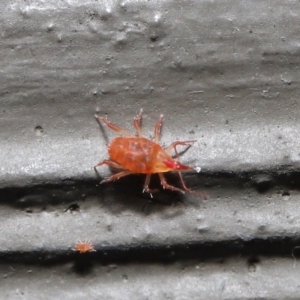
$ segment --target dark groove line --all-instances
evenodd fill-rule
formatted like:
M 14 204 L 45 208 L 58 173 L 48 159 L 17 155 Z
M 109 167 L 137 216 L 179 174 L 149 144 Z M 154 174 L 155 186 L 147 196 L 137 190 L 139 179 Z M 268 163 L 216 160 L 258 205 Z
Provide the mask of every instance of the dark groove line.
M 288 238 L 256 239 L 249 241 L 235 240 L 231 241 L 203 243 L 204 244 L 194 243 L 179 245 L 158 246 L 152 245 L 126 247 L 121 245 L 114 247 L 98 247 L 95 245 L 96 252 L 85 253 L 83 254 L 75 252 L 71 249 L 67 250 L 49 251 L 15 252 L 0 252 L 0 264 L 6 264 L 13 263 L 49 266 L 74 261 L 89 261 L 106 265 L 113 263 L 123 264 L 134 263 L 172 263 L 179 260 L 182 261 L 196 260 L 201 262 L 214 260 L 223 261 L 230 258 L 239 256 L 248 258 L 250 260 L 259 260 L 259 256 L 276 257 L 285 257 L 293 259 L 300 258 L 300 236 L 296 238 Z
M 125 196 L 124 194 L 129 196 L 141 194 L 144 179 L 144 175 L 131 175 L 113 183 L 99 185 L 99 179 L 95 180 L 82 180 L 66 179 L 56 183 L 47 183 L 22 187 L 5 187 L 0 190 L 0 204 L 18 207 L 38 206 L 39 207 L 46 204 L 57 205 L 64 203 L 73 203 L 78 199 L 82 199 L 82 195 L 89 196 L 101 196 L 103 192 L 111 187 L 115 187 L 109 190 L 112 194 Z M 210 189 L 218 188 L 242 190 L 246 188 L 251 188 L 255 190 L 259 193 L 266 193 L 270 188 L 279 187 L 285 190 L 293 189 L 294 190 L 300 190 L 300 170 L 294 170 L 292 166 L 286 166 L 279 169 L 259 170 L 238 173 L 230 172 L 213 172 L 205 171 L 199 174 L 189 173 L 184 174 L 185 180 L 190 187 L 195 190 Z M 167 177 L 169 183 L 180 186 L 177 174 L 169 173 Z M 159 179 L 154 176 L 150 184 L 155 187 L 160 187 Z M 182 197 L 176 193 L 165 191 L 160 192 L 175 196 L 180 199 Z

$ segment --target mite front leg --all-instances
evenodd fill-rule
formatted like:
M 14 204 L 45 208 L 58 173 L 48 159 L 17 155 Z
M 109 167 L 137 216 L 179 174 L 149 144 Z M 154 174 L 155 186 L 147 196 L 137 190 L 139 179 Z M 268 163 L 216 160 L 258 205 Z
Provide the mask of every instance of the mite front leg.
M 95 116 L 96 119 L 101 121 L 106 124 L 109 128 L 115 131 L 124 136 L 129 137 L 133 137 L 135 136 L 130 133 L 121 128 L 116 125 L 112 123 L 107 119 L 103 117 L 100 117 L 96 115 Z
M 158 121 L 157 121 L 154 132 L 154 139 L 155 143 L 159 143 L 160 138 L 160 134 L 161 128 L 163 121 L 163 114 L 161 114 Z
M 168 189 L 174 191 L 180 192 L 184 194 L 185 194 L 185 191 L 183 190 L 168 184 L 165 179 L 162 173 L 158 173 L 160 178 L 161 184 L 162 185 L 164 189 Z
M 181 172 L 178 171 L 179 176 L 184 190 L 189 192 L 195 194 L 199 195 L 205 199 L 208 199 L 209 197 L 208 195 L 200 192 L 194 191 L 188 188 L 187 187 L 185 184 L 185 183 L 182 176 Z
M 158 191 L 159 190 L 155 189 L 154 190 L 149 188 L 150 178 L 151 180 L 151 174 L 148 174 L 146 177 L 145 182 L 143 188 L 143 193 L 145 192 L 150 194 L 150 197 L 153 198 L 152 193 L 154 193 Z
M 182 145 L 186 146 L 191 147 L 194 142 L 196 142 L 196 140 L 192 140 L 190 141 L 177 141 L 172 143 L 171 145 L 164 149 L 166 152 L 170 154 L 171 150 L 173 149 L 175 150 L 176 158 L 178 159 L 179 157 L 176 146 L 181 145 Z M 187 150 L 186 148 L 185 152 Z
M 141 130 L 141 126 L 140 125 L 142 117 L 143 111 L 143 109 L 141 109 L 139 114 L 134 118 L 134 126 L 137 132 L 139 137 L 143 137 Z

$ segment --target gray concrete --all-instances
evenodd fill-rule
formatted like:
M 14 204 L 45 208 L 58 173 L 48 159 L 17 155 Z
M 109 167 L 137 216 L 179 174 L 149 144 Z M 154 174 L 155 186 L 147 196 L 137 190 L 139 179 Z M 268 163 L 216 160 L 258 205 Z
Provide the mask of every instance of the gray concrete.
M 1 22 L 0 65 L 2 84 L 0 99 L 0 188 L 1 204 L 0 254 L 4 256 L 10 253 L 68 253 L 78 239 L 90 239 L 98 249 L 125 247 L 185 245 L 191 243 L 225 243 L 237 240 L 244 242 L 256 239 L 271 241 L 275 238 L 299 239 L 299 196 L 298 171 L 300 159 L 299 126 L 299 24 L 300 4 L 295 1 L 150 1 L 4 1 L 0 5 Z M 197 299 L 198 292 L 206 299 L 259 297 L 270 298 L 297 297 L 297 269 L 290 268 L 294 260 L 282 258 L 279 251 L 274 260 L 267 258 L 264 271 L 255 278 L 233 260 L 226 260 L 223 268 L 211 261 L 200 274 L 194 275 L 199 262 L 194 262 L 181 279 L 177 279 L 178 270 L 157 264 L 146 266 L 150 271 L 141 276 L 143 268 L 133 262 L 124 268 L 136 278 L 131 284 L 120 283 L 122 272 L 110 278 L 104 291 L 105 299 L 131 298 L 140 281 L 145 290 L 136 299 L 149 298 Z M 179 195 L 162 191 L 152 198 L 142 194 L 143 179 L 137 176 L 121 179 L 116 183 L 101 186 L 93 167 L 98 161 L 108 157 L 106 145 L 116 134 L 96 122 L 94 114 L 104 115 L 127 130 L 133 130 L 132 120 L 140 108 L 144 109 L 143 129 L 146 136 L 152 137 L 155 123 L 160 113 L 165 115 L 161 144 L 167 145 L 176 140 L 197 139 L 196 143 L 182 157 L 182 162 L 202 168 L 202 173 L 187 172 L 184 177 L 189 187 L 210 194 L 207 201 L 193 194 Z M 68 277 L 62 263 L 52 275 L 50 268 L 46 273 L 49 299 L 60 293 L 71 299 L 81 298 L 81 293 L 93 293 L 91 288 L 103 279 L 98 268 L 89 286 L 78 287 L 88 281 L 75 275 Z M 24 296 L 32 299 L 39 293 L 38 282 L 42 280 L 43 268 L 34 263 L 36 277 L 31 281 L 24 270 L 13 280 L 6 282 L 5 296 L 17 299 L 26 285 Z M 110 170 L 105 167 L 99 169 L 100 177 L 109 176 Z M 178 288 L 162 293 L 163 284 Z M 67 208 L 74 203 L 79 207 L 75 212 Z M 177 186 L 176 175 L 167 178 Z M 198 287 L 194 276 L 202 276 Z M 233 285 L 229 291 L 225 288 L 228 282 Z M 97 289 L 92 298 L 101 295 Z M 57 283 L 66 280 L 65 287 Z M 158 179 L 151 184 L 159 186 Z
M 36 286 L 42 287 L 44 294 L 43 299 L 53 299 L 62 298 L 67 300 L 72 299 L 157 299 L 282 299 L 297 299 L 299 295 L 298 279 L 300 274 L 299 267 L 295 268 L 293 262 L 287 259 L 272 259 L 263 257 L 259 262 L 252 264 L 243 259 L 230 259 L 224 263 L 215 261 L 203 263 L 199 262 L 180 262 L 166 265 L 158 264 L 122 265 L 94 266 L 89 275 L 79 276 L 74 272 L 72 264 L 66 264 L 59 267 L 47 269 L 43 272 L 35 267 L 21 266 L 6 267 L 1 270 L 5 275 L 1 285 L 1 293 L 8 299 L 40 299 L 40 294 L 36 291 Z

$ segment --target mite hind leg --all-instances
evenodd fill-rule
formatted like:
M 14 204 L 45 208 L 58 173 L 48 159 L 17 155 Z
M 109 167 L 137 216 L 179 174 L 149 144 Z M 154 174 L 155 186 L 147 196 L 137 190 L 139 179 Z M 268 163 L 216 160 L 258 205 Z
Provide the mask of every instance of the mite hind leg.
M 155 143 L 159 143 L 160 138 L 160 134 L 161 128 L 163 121 L 163 114 L 161 114 L 158 121 L 157 121 L 154 132 L 154 139 Z
M 95 171 L 96 169 L 96 168 L 100 166 L 105 164 L 111 167 L 119 169 L 123 169 L 123 167 L 119 164 L 113 161 L 109 160 L 104 160 L 98 163 L 98 164 L 94 166 Z
M 96 114 L 95 117 L 95 118 L 100 121 L 101 121 L 106 124 L 109 128 L 115 131 L 124 136 L 129 137 L 133 137 L 135 136 L 125 130 L 112 123 L 106 118 L 97 116 Z
M 194 142 L 196 142 L 196 140 L 192 140 L 188 141 L 177 141 L 172 143 L 171 145 L 164 149 L 169 155 L 172 149 L 176 150 L 175 151 L 176 157 L 178 159 L 179 157 L 178 152 L 176 146 L 181 145 L 182 145 L 186 146 L 191 147 Z M 185 150 L 186 151 L 188 148 Z
M 108 182 L 110 182 L 116 180 L 117 180 L 122 177 L 132 174 L 132 172 L 128 170 L 127 170 L 120 172 L 109 177 L 102 180 L 100 183 L 101 184 Z
M 143 137 L 143 135 L 141 131 L 141 122 L 143 111 L 143 109 L 141 109 L 139 113 L 135 118 L 134 116 L 134 126 L 138 134 L 138 137 Z
M 151 177 L 151 174 L 147 174 L 143 188 L 143 193 L 145 192 L 150 194 L 150 197 L 153 198 L 152 193 L 154 193 L 158 191 L 157 189 L 150 189 L 149 186 L 150 181 Z
M 106 182 L 110 182 L 118 179 L 122 177 L 126 176 L 130 174 L 132 174 L 132 172 L 128 170 L 124 170 L 109 177 L 104 179 L 99 183 L 101 184 Z M 120 169 L 124 168 L 119 164 L 113 161 L 109 160 L 104 160 L 100 162 L 94 167 L 95 171 L 97 166 L 98 167 L 105 164 L 111 167 L 119 169 Z

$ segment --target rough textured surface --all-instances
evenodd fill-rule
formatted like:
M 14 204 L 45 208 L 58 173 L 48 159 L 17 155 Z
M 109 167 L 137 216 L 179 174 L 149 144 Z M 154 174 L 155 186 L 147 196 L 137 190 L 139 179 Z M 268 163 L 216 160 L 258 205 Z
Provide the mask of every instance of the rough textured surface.
M 0 293 L 11 298 L 39 299 L 40 288 L 51 299 L 63 294 L 66 299 L 81 299 L 83 294 L 95 299 L 101 295 L 108 299 L 172 299 L 293 298 L 299 295 L 297 268 L 293 268 L 292 249 L 300 245 L 299 236 L 299 164 L 300 160 L 299 127 L 299 24 L 300 4 L 295 1 L 221 1 L 98 1 L 6 1 L 1 1 L 1 58 L 0 67 L 2 79 L 0 121 L 0 194 L 1 206 L 0 253 L 3 278 Z M 144 110 L 143 130 L 148 137 L 153 136 L 154 125 L 160 113 L 165 113 L 161 144 L 167 145 L 176 140 L 196 139 L 197 143 L 182 156 L 182 162 L 202 167 L 202 173 L 187 172 L 184 177 L 188 186 L 209 194 L 210 198 L 205 200 L 193 194 L 180 195 L 162 191 L 152 198 L 142 193 L 143 176 L 132 176 L 108 185 L 99 185 L 100 178 L 110 175 L 110 169 L 102 167 L 96 175 L 92 166 L 107 156 L 107 143 L 115 134 L 96 123 L 94 114 L 104 115 L 127 130 L 133 130 L 132 120 L 142 106 Z M 94 256 L 78 257 L 71 250 L 78 239 L 92 241 L 98 251 Z M 174 185 L 180 184 L 176 175 L 169 174 L 168 179 Z M 194 251 L 175 251 L 193 246 Z M 153 179 L 152 186 L 159 186 L 158 179 Z M 80 260 L 79 270 L 74 266 Z M 168 264 L 171 254 L 172 264 Z
M 43 299 L 50 299 L 62 298 L 67 299 L 80 299 L 85 298 L 96 299 L 207 299 L 280 299 L 284 295 L 289 295 L 289 299 L 297 299 L 299 295 L 298 281 L 299 275 L 299 268 L 293 268 L 293 263 L 288 259 L 275 259 L 262 257 L 262 261 L 249 263 L 242 259 L 229 259 L 224 262 L 214 261 L 207 262 L 189 261 L 180 261 L 166 265 L 162 264 L 115 265 L 101 266 L 97 265 L 88 275 L 81 276 L 76 273 L 72 264 L 64 264 L 58 267 L 47 269 L 22 266 L 1 269 L 6 278 L 1 286 L 2 295 L 10 299 L 18 298 L 33 299 L 40 297 L 35 286 L 43 289 Z M 279 280 L 285 276 L 286 280 Z M 13 280 L 13 284 L 6 284 Z

